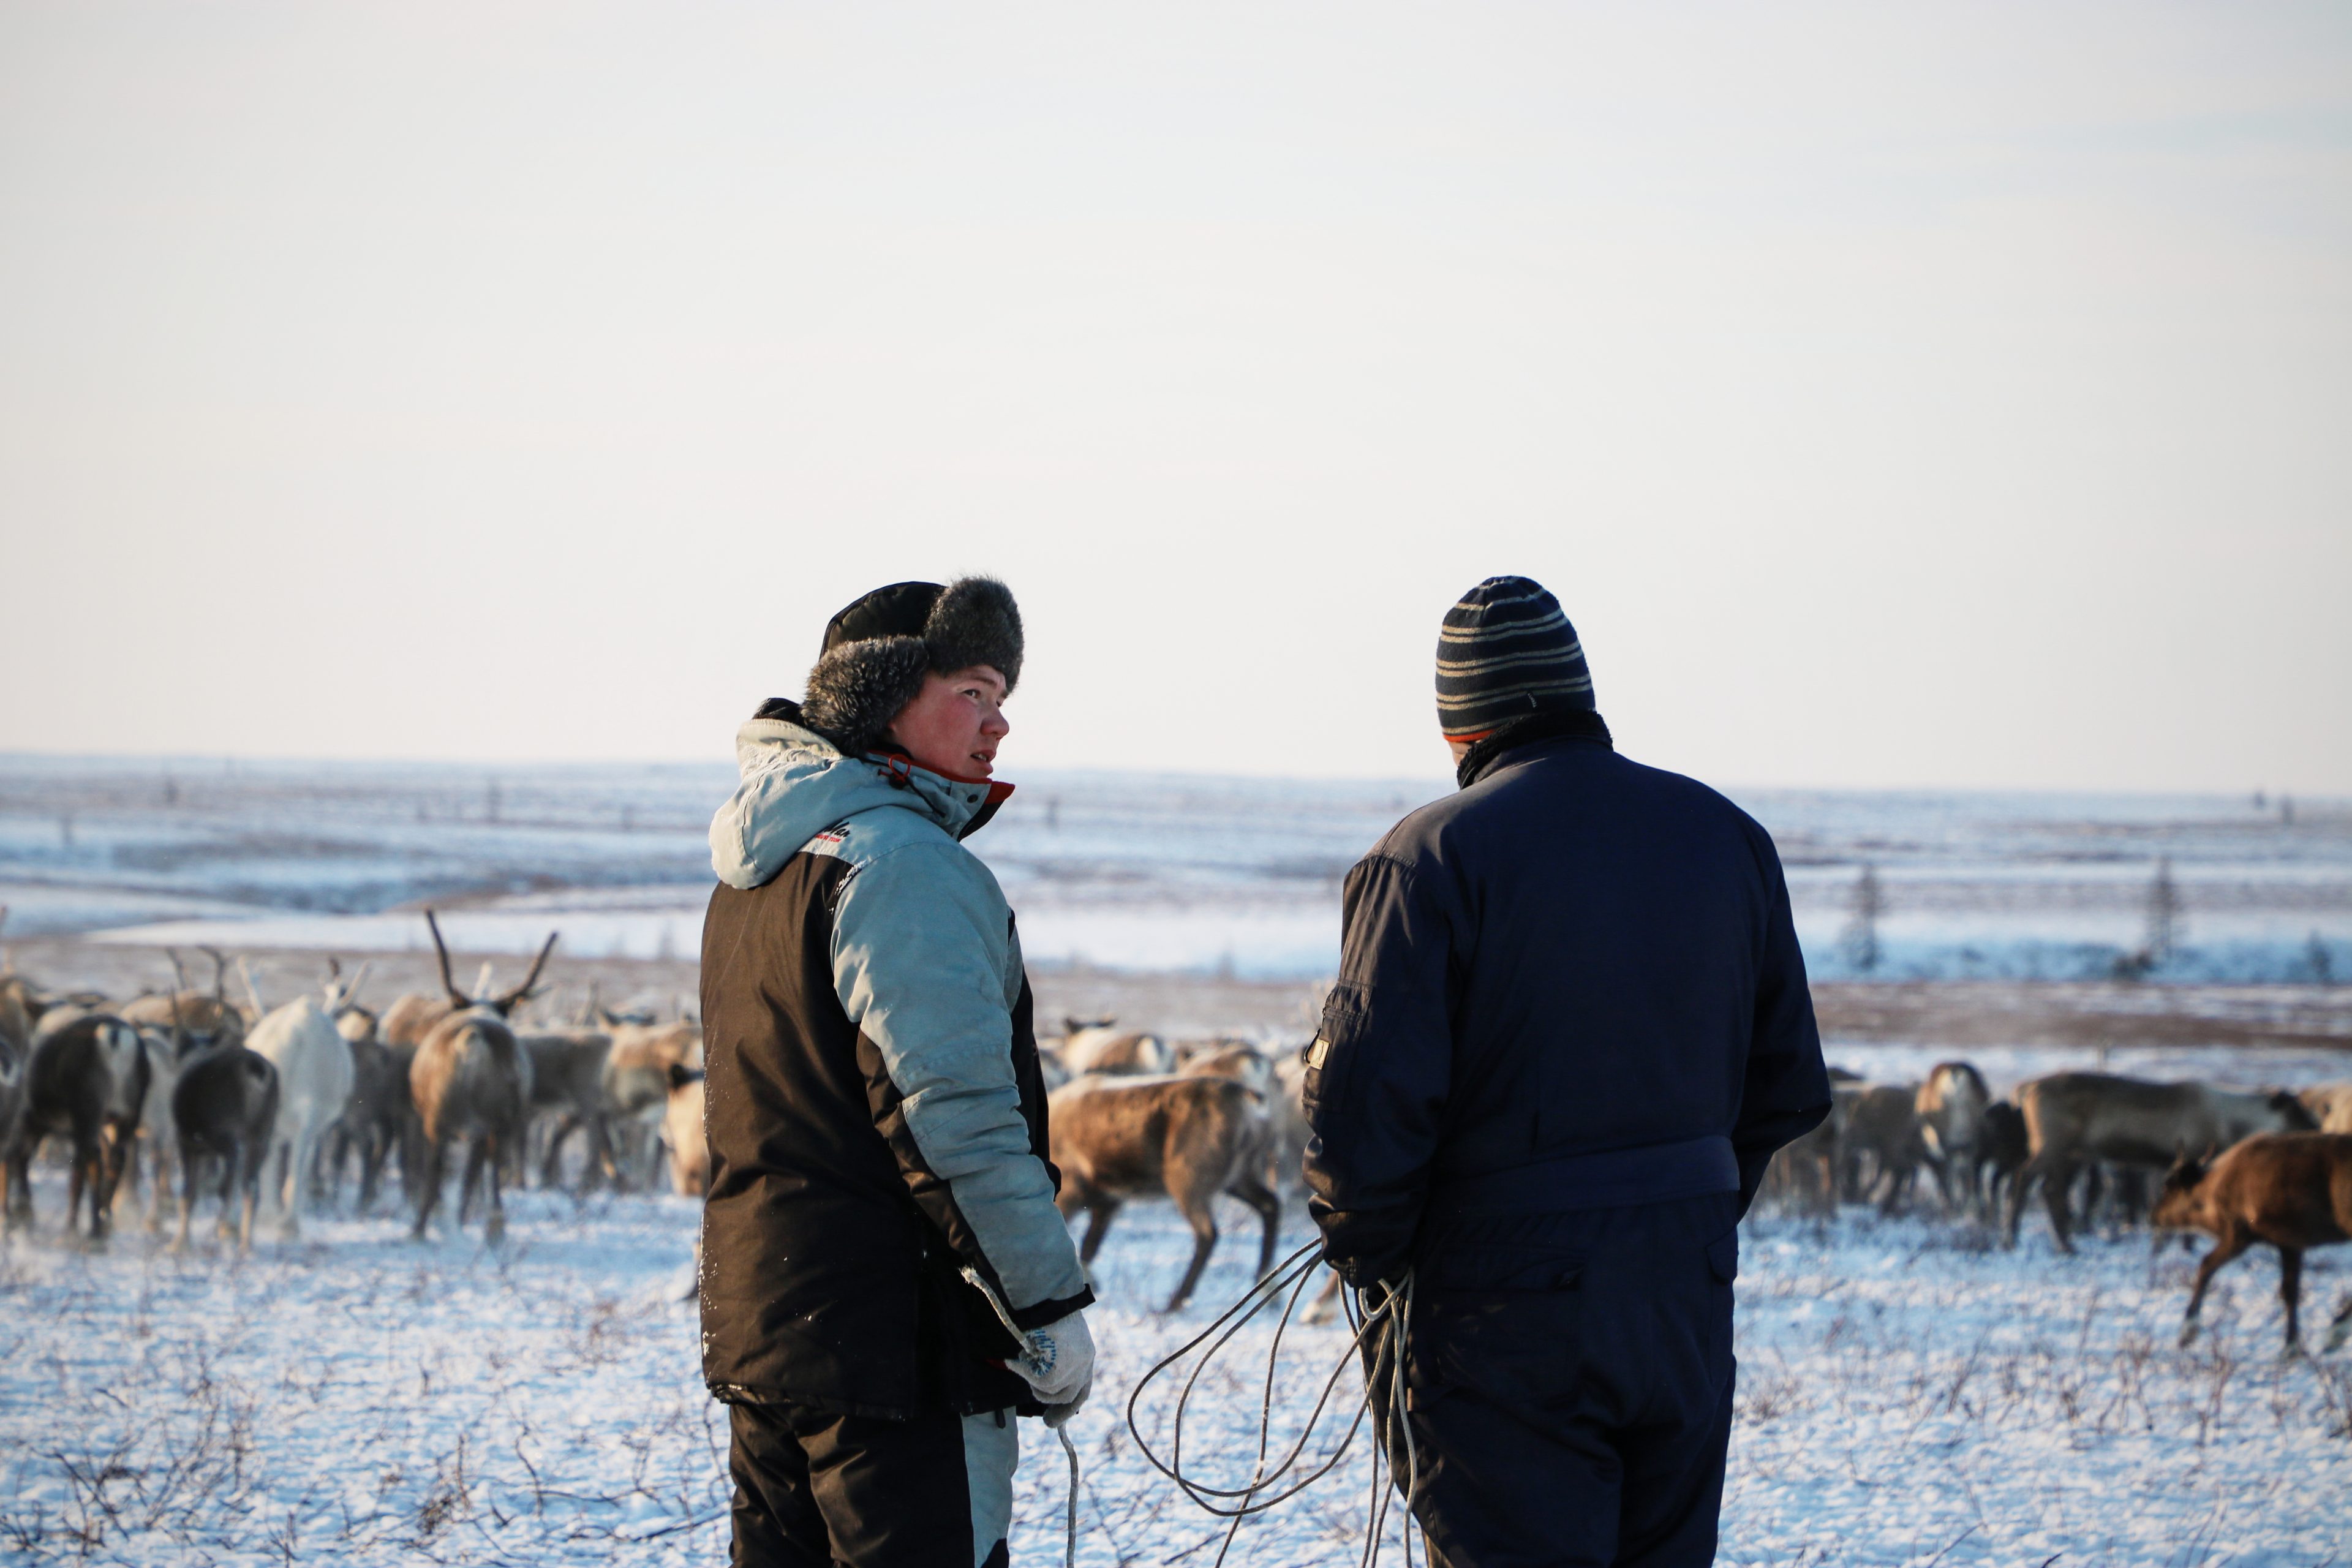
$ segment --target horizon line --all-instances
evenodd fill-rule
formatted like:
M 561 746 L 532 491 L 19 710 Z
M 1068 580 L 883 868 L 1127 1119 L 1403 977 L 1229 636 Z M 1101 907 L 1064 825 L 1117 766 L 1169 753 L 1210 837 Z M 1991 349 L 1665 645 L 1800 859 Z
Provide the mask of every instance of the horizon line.
M 174 764 L 188 769 L 250 764 L 273 767 L 362 768 L 411 767 L 450 770 L 732 767 L 732 757 L 470 757 L 369 755 L 327 756 L 296 753 L 94 752 L 0 748 L 0 768 L 19 761 L 58 763 L 151 764 L 159 774 L 171 774 Z M 1743 794 L 1988 796 L 2056 796 L 2252 802 L 2258 796 L 2270 805 L 2287 799 L 2306 806 L 2352 808 L 2352 794 L 2312 793 L 2255 785 L 2234 791 L 2189 787 L 2122 787 L 2072 784 L 1812 784 L 1701 781 L 1728 795 Z M 1079 775 L 1190 778 L 1202 780 L 1452 787 L 1450 776 L 1441 773 L 1308 773 L 1160 766 L 1088 764 L 1038 764 L 1033 776 Z M 1023 782 L 1017 772 L 1004 780 L 1018 786 Z

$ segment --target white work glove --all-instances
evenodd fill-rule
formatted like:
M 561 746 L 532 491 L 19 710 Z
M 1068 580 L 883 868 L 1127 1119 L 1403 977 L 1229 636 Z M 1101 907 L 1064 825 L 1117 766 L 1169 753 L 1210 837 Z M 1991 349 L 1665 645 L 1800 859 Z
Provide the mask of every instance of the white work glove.
M 1049 1426 L 1058 1427 L 1084 1404 L 1090 1388 L 1095 1355 L 1094 1343 L 1082 1312 L 1075 1312 L 1050 1324 L 1026 1332 L 1024 1353 L 1007 1363 L 1027 1382 L 1039 1403 L 1048 1407 L 1045 1418 Z

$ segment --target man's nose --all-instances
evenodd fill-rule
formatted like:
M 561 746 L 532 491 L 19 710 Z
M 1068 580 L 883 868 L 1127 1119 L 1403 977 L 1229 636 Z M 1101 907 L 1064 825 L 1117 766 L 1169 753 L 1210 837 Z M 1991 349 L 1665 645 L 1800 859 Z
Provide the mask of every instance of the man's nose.
M 1010 731 L 1010 724 L 1001 710 L 992 707 L 987 717 L 983 721 L 982 729 L 983 734 L 1000 739 Z

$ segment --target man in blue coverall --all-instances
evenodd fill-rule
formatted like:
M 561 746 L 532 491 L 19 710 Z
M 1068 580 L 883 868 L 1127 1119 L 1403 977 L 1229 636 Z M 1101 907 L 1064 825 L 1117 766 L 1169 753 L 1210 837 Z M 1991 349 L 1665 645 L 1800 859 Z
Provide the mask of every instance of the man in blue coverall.
M 1825 1119 L 1832 1100 L 1781 868 L 1769 834 L 1715 790 L 1616 753 L 1574 631 L 1552 595 L 1525 577 L 1492 577 L 1470 591 L 1444 617 L 1436 668 L 1440 721 L 1458 760 L 1459 792 L 1406 817 L 1351 871 L 1345 885 L 1343 963 L 1308 1058 L 1307 1172 L 1328 1261 L 1360 1289 L 1414 1280 L 1404 1365 L 1419 1478 L 1411 1502 L 1438 1561 L 1451 1568 L 1614 1563 L 1671 1568 L 1713 1559 L 1733 1394 L 1732 1311 L 1738 1224 L 1774 1151 Z

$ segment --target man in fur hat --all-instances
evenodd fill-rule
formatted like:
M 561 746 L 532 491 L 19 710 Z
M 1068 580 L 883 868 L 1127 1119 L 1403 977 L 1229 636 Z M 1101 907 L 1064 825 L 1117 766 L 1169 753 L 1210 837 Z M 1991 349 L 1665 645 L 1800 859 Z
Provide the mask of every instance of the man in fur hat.
M 949 584 L 898 583 L 866 595 L 832 618 L 802 703 L 772 699 L 737 734 L 740 784 L 710 826 L 716 889 L 706 919 L 702 963 L 710 1173 L 699 1280 L 705 1378 L 730 1417 L 736 1564 L 1002 1564 L 1006 1562 L 1018 1414 L 1063 1420 L 1087 1397 L 1094 1351 L 1082 1312 L 1093 1297 L 1059 1213 L 1028 987 L 1010 909 L 992 873 L 959 842 L 986 823 L 1011 790 L 990 778 L 1024 651 L 1019 611 L 1002 583 L 971 577 Z M 999 1321 L 998 1304 L 1029 1338 L 1028 1356 Z

